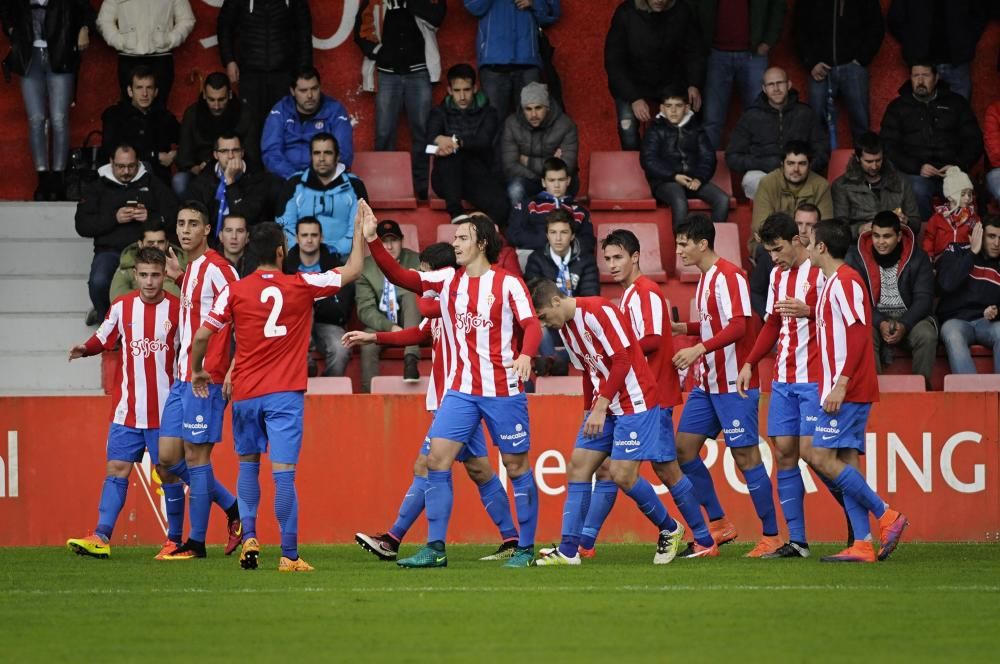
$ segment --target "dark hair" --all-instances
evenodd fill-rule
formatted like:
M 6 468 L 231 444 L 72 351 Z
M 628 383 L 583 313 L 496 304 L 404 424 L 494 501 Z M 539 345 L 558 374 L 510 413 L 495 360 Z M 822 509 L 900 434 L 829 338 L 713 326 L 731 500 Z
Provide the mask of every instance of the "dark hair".
M 474 212 L 461 222 L 463 224 L 467 223 L 472 226 L 475 231 L 475 240 L 485 254 L 487 259 L 490 264 L 496 263 L 502 246 L 501 239 L 496 229 L 496 226 L 492 219 L 485 214 L 480 212 Z
M 564 297 L 565 295 L 552 280 L 543 277 L 539 277 L 529 281 L 527 285 L 532 298 L 533 305 L 536 310 L 550 307 L 553 297 Z
M 759 231 L 760 240 L 762 244 L 772 244 L 780 240 L 784 240 L 790 242 L 798 235 L 798 228 L 792 217 L 786 213 L 782 212 L 777 212 L 768 216 L 764 221 Z
M 210 224 L 210 212 L 206 205 L 200 201 L 195 199 L 188 199 L 182 203 L 178 209 L 178 212 L 185 210 L 192 210 L 199 213 L 202 218 L 203 223 Z
M 219 142 L 223 140 L 236 140 L 240 141 L 240 147 L 243 148 L 243 141 L 241 137 L 237 134 L 230 130 L 226 130 L 221 133 L 216 139 L 214 143 L 214 150 L 218 150 Z
M 216 71 L 211 73 L 204 79 L 203 88 L 210 87 L 214 89 L 231 89 L 229 78 L 225 73 Z
M 640 244 L 638 239 L 632 231 L 625 229 L 616 229 L 611 232 L 602 240 L 601 245 L 602 251 L 609 246 L 621 246 L 630 256 L 635 253 L 640 252 Z
M 783 159 L 790 154 L 805 155 L 811 163 L 812 157 L 812 148 L 806 141 L 796 140 L 789 140 L 784 144 L 782 153 Z
M 454 248 L 452 245 L 446 242 L 439 242 L 428 246 L 419 253 L 419 260 L 428 264 L 432 270 L 442 269 L 447 267 L 458 268 Z
M 302 217 L 297 220 L 296 225 L 296 234 L 302 225 L 313 224 L 319 226 L 320 232 L 321 237 L 322 235 L 322 225 L 320 221 L 314 216 L 307 216 Z
M 454 80 L 459 79 L 471 80 L 472 84 L 474 85 L 477 79 L 476 71 L 472 66 L 466 63 L 459 63 L 449 68 L 447 72 L 447 77 L 449 88 Z
M 248 231 L 250 227 L 249 221 L 245 215 L 239 214 L 228 214 L 223 217 L 222 221 L 222 225 L 220 228 L 224 227 L 227 220 L 234 218 L 242 219 Z
M 121 142 L 116 144 L 114 148 L 110 153 L 111 157 L 110 161 L 113 161 L 114 156 L 119 150 L 123 151 L 132 152 L 136 154 L 138 160 L 138 156 L 136 148 L 132 144 L 125 142 Z
M 274 222 L 263 222 L 256 225 L 251 232 L 249 244 L 249 251 L 263 264 L 273 264 L 277 262 L 277 248 L 285 246 L 285 236 L 284 231 L 280 225 Z
M 877 226 L 881 228 L 891 228 L 894 232 L 899 233 L 901 230 L 901 222 L 898 216 L 894 212 L 885 210 L 877 213 L 872 220 L 872 227 Z
M 144 237 L 146 233 L 151 233 L 162 232 L 166 233 L 166 229 L 164 224 L 160 218 L 150 218 L 142 224 L 140 238 Z
M 135 80 L 139 79 L 152 78 L 154 85 L 154 89 L 157 85 L 157 77 L 155 72 L 149 65 L 143 64 L 137 64 L 130 70 L 129 87 L 131 87 Z
M 988 226 L 998 228 L 1000 228 L 1000 215 L 987 215 L 983 217 L 982 221 L 983 227 Z
M 145 264 L 155 264 L 165 269 L 166 259 L 165 253 L 157 247 L 143 247 L 137 252 L 134 265 Z
M 844 259 L 852 243 L 852 235 L 849 225 L 838 219 L 827 219 L 819 221 L 814 228 L 814 240 L 815 244 L 823 243 L 826 247 L 828 253 L 835 259 Z
M 569 169 L 565 161 L 557 157 L 549 157 L 543 161 L 542 168 L 542 177 L 544 178 L 547 172 L 563 170 L 569 175 Z
M 924 67 L 930 69 L 936 77 L 939 73 L 937 64 L 927 58 L 918 58 L 911 61 L 909 65 L 911 75 L 914 67 Z
M 569 211 L 563 208 L 559 208 L 549 213 L 545 218 L 547 228 L 551 225 L 557 223 L 565 223 L 569 225 L 572 233 L 576 233 L 579 225 Z
M 294 89 L 298 80 L 315 80 L 321 83 L 322 81 L 320 74 L 316 68 L 310 65 L 300 67 L 292 73 L 289 86 Z
M 709 250 L 714 250 L 714 242 L 716 233 L 714 224 L 709 217 L 703 214 L 691 214 L 683 221 L 678 226 L 675 231 L 675 238 L 684 235 L 689 241 L 699 242 L 703 240 L 707 241 Z
M 683 100 L 686 105 L 688 102 L 688 94 L 687 89 L 679 84 L 674 83 L 666 86 L 661 90 L 658 96 L 658 102 L 662 103 L 668 99 L 673 98 L 678 98 Z
M 854 146 L 854 153 L 856 157 L 860 159 L 862 153 L 872 154 L 873 155 L 883 153 L 884 147 L 880 136 L 876 133 L 871 131 L 867 131 L 860 136 Z
M 336 154 L 339 159 L 340 151 L 339 143 L 333 135 L 327 132 L 319 132 L 310 139 L 310 154 L 316 142 L 324 141 L 328 141 L 332 142 Z
M 795 208 L 795 212 L 805 212 L 815 214 L 817 221 L 822 220 L 822 213 L 818 207 L 814 203 L 805 202 L 800 204 Z

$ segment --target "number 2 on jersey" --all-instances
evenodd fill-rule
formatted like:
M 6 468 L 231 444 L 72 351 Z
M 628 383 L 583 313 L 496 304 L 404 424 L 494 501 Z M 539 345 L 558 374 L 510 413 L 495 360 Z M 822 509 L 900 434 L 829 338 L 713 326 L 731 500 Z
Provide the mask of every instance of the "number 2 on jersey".
M 270 338 L 284 336 L 287 334 L 287 327 L 283 325 L 277 325 L 277 321 L 282 309 L 283 303 L 283 296 L 281 290 L 274 286 L 269 286 L 261 291 L 260 300 L 263 304 L 272 298 L 274 301 L 271 311 L 264 326 L 264 336 Z

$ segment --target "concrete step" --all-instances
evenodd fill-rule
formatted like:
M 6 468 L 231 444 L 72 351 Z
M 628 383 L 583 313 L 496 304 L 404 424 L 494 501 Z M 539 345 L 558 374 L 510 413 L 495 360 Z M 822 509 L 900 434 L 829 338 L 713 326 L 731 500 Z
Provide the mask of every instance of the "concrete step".
M 83 238 L 69 239 L 27 239 L 9 238 L 0 241 L 0 275 L 41 276 L 56 274 L 65 276 L 74 275 L 86 279 L 93 256 L 93 246 L 91 241 Z
M 0 353 L 0 392 L 7 394 L 70 393 L 99 393 L 101 389 L 101 360 L 97 357 L 68 362 L 66 351 L 53 352 L 13 353 Z
M 44 203 L 28 202 L 0 202 L 0 239 L 79 239 L 75 229 L 74 219 L 77 205 L 71 202 Z
M 91 309 L 87 288 L 86 276 L 76 277 L 51 277 L 47 276 L 35 277 L 9 276 L 0 280 L 0 311 L 7 313 L 49 313 L 54 312 L 77 313 L 83 316 Z
M 67 352 L 71 346 L 86 341 L 93 333 L 95 328 L 85 326 L 83 315 L 76 313 L 39 313 L 9 314 L 0 314 L 0 352 L 21 352 L 60 351 Z

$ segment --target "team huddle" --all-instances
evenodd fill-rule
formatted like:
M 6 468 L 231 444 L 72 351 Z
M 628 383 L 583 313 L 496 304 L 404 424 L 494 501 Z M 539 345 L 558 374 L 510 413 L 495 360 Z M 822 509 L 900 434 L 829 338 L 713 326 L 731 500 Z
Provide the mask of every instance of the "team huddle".
M 787 214 L 771 215 L 759 234 L 774 263 L 764 329 L 756 330 L 745 273 L 713 252 L 715 228 L 709 218 L 693 215 L 675 232 L 680 259 L 701 271 L 696 295 L 700 321 L 673 324 L 659 286 L 639 271 L 640 243 L 629 230 L 615 230 L 601 241 L 610 274 L 625 290 L 619 306 L 602 297 L 573 297 L 570 284 L 541 279 L 529 283 L 495 265 L 502 243 L 493 221 L 478 213 L 455 225 L 454 242 L 434 244 L 422 251 L 420 271 L 402 267 L 378 239 L 378 221 L 366 203 L 360 202 L 348 263 L 327 273 L 281 273 L 287 248 L 284 232 L 272 222 L 254 226 L 250 246 L 260 266 L 244 279 L 208 244 L 211 227 L 206 209 L 192 202 L 178 212 L 177 236 L 190 261 L 186 269 L 154 247 L 142 249 L 135 263 L 138 290 L 118 299 L 93 337 L 70 350 L 70 359 L 96 354 L 120 342 L 124 368 L 107 443 L 107 471 L 94 535 L 66 542 L 78 554 L 107 558 L 114 524 L 124 503 L 131 465 L 148 451 L 163 484 L 169 537 L 156 559 L 185 560 L 206 557 L 205 538 L 212 503 L 227 511 L 227 555 L 240 548 L 240 567 L 255 570 L 262 554 L 256 531 L 261 453 L 269 452 L 275 489 L 274 507 L 281 534 L 280 571 L 312 571 L 297 550 L 298 512 L 294 475 L 301 445 L 313 300 L 333 295 L 360 276 L 365 246 L 388 281 L 418 294 L 423 321 L 413 328 L 383 333 L 347 332 L 344 345 L 405 345 L 432 341 L 432 368 L 426 406 L 434 415 L 395 523 L 384 534 L 356 534 L 358 544 L 379 558 L 410 568 L 448 566 L 445 544 L 453 501 L 452 466 L 461 460 L 500 536 L 501 546 L 483 560 L 502 560 L 505 567 L 576 565 L 595 554 L 595 543 L 621 489 L 659 531 L 653 563 L 668 564 L 676 557 L 718 557 L 720 546 L 737 538 L 699 453 L 706 440 L 723 433 L 761 522 L 761 538 L 747 556 L 763 558 L 809 557 L 799 459 L 811 465 L 843 507 L 848 521 L 848 547 L 824 562 L 871 562 L 888 558 L 901 538 L 908 521 L 873 492 L 858 469 L 871 402 L 878 400 L 869 304 L 859 275 L 842 261 L 850 244 L 850 230 L 833 221 L 797 225 Z M 525 389 L 545 326 L 557 331 L 572 364 L 582 373 L 583 417 L 569 465 L 560 543 L 535 551 L 539 498 L 529 457 L 531 438 Z M 758 362 L 777 345 L 767 433 L 775 447 L 777 490 L 790 541 L 779 539 L 773 487 L 758 448 Z M 224 408 L 230 399 L 239 471 L 236 498 L 213 476 L 210 451 L 221 440 Z M 399 545 L 422 512 L 426 514 L 429 542 L 412 556 L 398 560 Z M 639 470 L 645 460 L 667 487 L 682 519 L 676 521 Z M 515 512 L 488 459 L 484 424 L 512 483 Z M 674 433 L 673 408 L 682 403 L 679 373 L 695 380 Z M 701 342 L 675 351 L 672 335 L 695 335 Z M 162 290 L 165 277 L 181 284 L 180 299 Z M 872 541 L 869 513 L 878 519 L 878 549 Z M 190 529 L 183 540 L 186 484 Z

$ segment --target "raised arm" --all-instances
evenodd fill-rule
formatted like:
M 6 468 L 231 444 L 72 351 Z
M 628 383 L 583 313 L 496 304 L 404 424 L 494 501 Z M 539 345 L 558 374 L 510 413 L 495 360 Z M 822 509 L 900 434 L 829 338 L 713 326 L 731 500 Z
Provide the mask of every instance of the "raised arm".
M 363 237 L 367 241 L 369 250 L 376 263 L 387 279 L 394 284 L 418 294 L 423 291 L 423 283 L 419 273 L 414 270 L 404 268 L 391 256 L 378 239 L 376 232 L 378 221 L 367 202 L 363 200 L 358 203 L 358 213 L 362 218 L 362 225 Z M 356 232 L 355 237 L 359 237 Z

